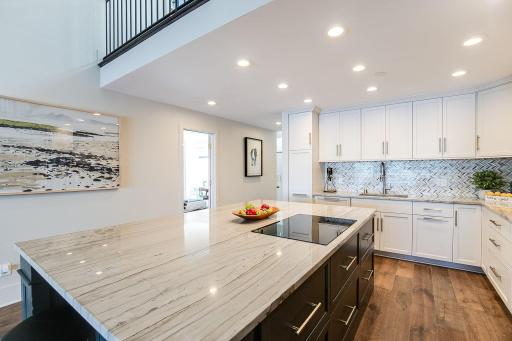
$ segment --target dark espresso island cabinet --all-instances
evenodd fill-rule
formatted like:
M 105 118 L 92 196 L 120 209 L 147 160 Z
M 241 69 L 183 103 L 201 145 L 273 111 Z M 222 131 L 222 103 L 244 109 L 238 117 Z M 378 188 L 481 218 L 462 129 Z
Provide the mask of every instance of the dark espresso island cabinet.
M 374 285 L 374 266 L 373 251 L 374 231 L 373 220 L 370 220 L 351 238 L 344 243 L 330 258 L 297 289 L 276 308 L 264 321 L 247 336 L 245 340 L 279 341 L 288 340 L 316 340 L 337 341 L 353 339 L 373 291 Z

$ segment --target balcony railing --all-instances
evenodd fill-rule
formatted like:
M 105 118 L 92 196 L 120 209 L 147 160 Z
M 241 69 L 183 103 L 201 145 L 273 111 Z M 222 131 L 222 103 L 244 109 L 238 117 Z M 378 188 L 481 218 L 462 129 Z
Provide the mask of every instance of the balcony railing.
M 105 49 L 106 53 L 99 65 L 102 66 L 108 63 L 165 27 L 206 2 L 209 0 L 105 0 L 105 32 L 106 44 Z

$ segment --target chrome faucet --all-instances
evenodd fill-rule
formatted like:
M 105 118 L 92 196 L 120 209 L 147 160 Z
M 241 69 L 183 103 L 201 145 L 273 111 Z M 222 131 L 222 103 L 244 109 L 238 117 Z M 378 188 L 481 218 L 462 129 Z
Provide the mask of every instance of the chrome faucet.
M 386 195 L 389 191 L 392 188 L 388 187 L 390 188 L 387 187 L 386 174 L 385 163 L 383 162 L 381 162 L 380 167 L 380 175 L 378 179 L 378 180 L 382 182 L 382 194 Z

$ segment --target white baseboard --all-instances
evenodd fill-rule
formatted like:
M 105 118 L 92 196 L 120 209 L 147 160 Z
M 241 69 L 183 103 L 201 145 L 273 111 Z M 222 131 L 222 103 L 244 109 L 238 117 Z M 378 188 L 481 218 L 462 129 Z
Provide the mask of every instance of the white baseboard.
M 0 308 L 9 305 L 16 303 L 21 301 L 21 288 L 20 279 L 17 273 L 13 272 L 11 276 L 1 277 L 0 280 Z

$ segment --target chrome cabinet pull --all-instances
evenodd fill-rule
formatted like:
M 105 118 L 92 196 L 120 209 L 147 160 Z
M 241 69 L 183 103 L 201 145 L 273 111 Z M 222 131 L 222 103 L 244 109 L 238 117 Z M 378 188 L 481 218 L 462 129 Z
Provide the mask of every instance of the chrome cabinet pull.
M 457 228 L 458 224 L 458 212 L 459 211 L 455 210 L 455 216 L 454 224 Z
M 323 200 L 327 201 L 338 202 L 346 202 L 349 200 L 345 199 L 338 198 L 328 197 L 323 197 Z
M 447 140 L 445 136 L 443 140 L 444 147 L 444 151 L 446 154 L 447 150 Z
M 366 277 L 362 277 L 363 280 L 369 281 L 373 275 L 374 274 L 374 270 L 368 270 L 369 274 L 369 276 L 365 278 Z
M 342 144 L 339 144 L 339 155 L 341 158 L 342 154 Z
M 309 133 L 309 145 L 313 144 L 312 143 L 312 135 L 313 134 Z
M 480 137 L 478 134 L 476 137 L 476 150 L 479 151 L 480 149 Z
M 352 266 L 355 262 L 357 258 L 358 257 L 348 256 L 350 257 L 346 257 L 351 259 L 350 263 L 347 265 L 339 265 L 339 266 L 347 271 L 349 271 Z
M 381 216 L 380 220 L 380 224 L 381 232 L 383 232 L 383 219 Z
M 425 217 L 421 218 L 421 219 L 429 221 L 443 222 L 447 222 L 445 220 L 433 218 L 431 217 Z
M 290 324 L 290 328 L 294 330 L 296 335 L 300 335 L 310 321 L 318 311 L 321 307 L 323 303 L 320 302 L 316 304 L 314 303 L 307 303 L 311 306 L 315 308 L 312 311 L 300 326 L 298 327 L 294 325 Z
M 423 210 L 427 211 L 431 211 L 442 212 L 442 209 L 432 208 L 423 208 Z
M 498 248 L 499 247 L 501 247 L 501 245 L 497 243 L 495 239 L 489 238 L 489 240 L 494 246 Z
M 361 238 L 365 241 L 373 240 L 371 239 L 374 237 L 374 233 L 370 233 L 372 234 L 368 234 L 363 238 Z
M 385 143 L 383 140 L 382 145 L 382 154 L 385 155 Z
M 386 154 L 388 155 L 389 154 L 388 141 L 386 141 Z
M 439 153 L 442 153 L 442 145 L 441 138 L 440 136 L 438 140 L 439 148 Z
M 494 226 L 502 228 L 500 227 L 503 226 L 499 224 L 494 220 L 491 219 L 489 220 Z
M 408 219 L 408 217 L 407 216 L 403 216 L 387 215 L 387 214 L 383 216 L 393 218 L 404 219 Z
M 298 196 L 307 197 L 308 195 L 309 194 L 301 193 L 292 193 L 292 196 Z
M 493 273 L 495 277 L 501 281 L 502 277 L 493 266 L 488 267 L 490 268 L 490 269 Z
M 337 321 L 342 323 L 346 326 L 348 326 L 349 325 L 354 314 L 356 309 L 356 306 L 350 306 L 346 305 L 346 307 L 351 309 L 351 311 L 347 319 L 345 320 L 337 319 Z

